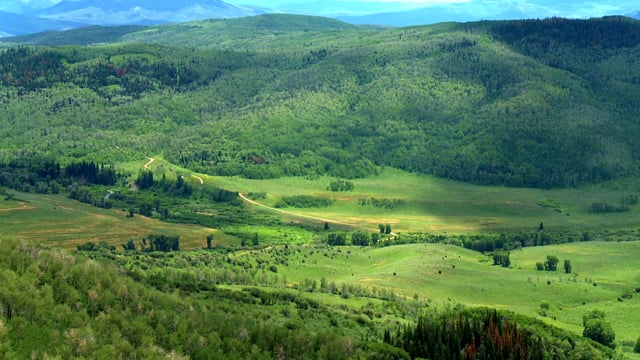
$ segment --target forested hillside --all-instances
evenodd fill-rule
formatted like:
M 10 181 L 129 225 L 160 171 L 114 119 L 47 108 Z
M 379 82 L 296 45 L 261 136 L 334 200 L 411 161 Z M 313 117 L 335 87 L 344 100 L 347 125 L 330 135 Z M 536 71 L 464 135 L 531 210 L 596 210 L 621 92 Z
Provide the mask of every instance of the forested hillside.
M 162 254 L 158 253 L 115 252 L 105 249 L 69 254 L 18 241 L 0 239 L 0 358 L 9 360 L 18 359 L 356 359 L 406 359 L 435 354 L 448 355 L 453 351 L 474 359 L 502 359 L 507 354 L 519 354 L 528 359 L 565 358 L 603 359 L 612 357 L 612 351 L 587 339 L 517 314 L 477 309 L 430 311 L 425 304 L 414 301 L 384 301 L 365 297 L 360 306 L 347 305 L 336 296 L 330 306 L 314 300 L 308 292 L 316 292 L 317 280 L 312 280 L 313 288 L 304 291 L 250 286 L 258 271 L 248 262 L 233 257 L 224 250 Z M 334 283 L 324 285 L 322 281 L 318 292 L 343 292 L 343 300 L 350 298 L 344 285 L 340 291 Z M 269 250 L 286 257 L 290 250 L 280 247 Z M 279 277 L 262 273 L 265 284 Z M 244 284 L 234 290 L 225 289 L 224 284 Z M 417 327 L 405 324 L 419 316 Z
M 207 21 L 147 28 L 107 28 L 103 39 L 116 38 L 127 43 L 86 47 L 14 47 L 0 51 L 0 109 L 1 161 L 18 157 L 51 156 L 64 160 L 85 159 L 109 163 L 141 158 L 159 152 L 169 160 L 190 169 L 211 174 L 265 178 L 293 175 L 327 174 L 345 178 L 364 177 L 375 173 L 380 165 L 475 183 L 548 188 L 590 183 L 636 174 L 638 168 L 640 97 L 640 21 L 623 18 L 583 20 L 558 19 L 437 25 L 396 29 L 375 29 L 351 26 L 327 19 L 272 15 L 246 19 Z M 87 41 L 77 30 L 66 40 L 57 36 L 55 44 Z

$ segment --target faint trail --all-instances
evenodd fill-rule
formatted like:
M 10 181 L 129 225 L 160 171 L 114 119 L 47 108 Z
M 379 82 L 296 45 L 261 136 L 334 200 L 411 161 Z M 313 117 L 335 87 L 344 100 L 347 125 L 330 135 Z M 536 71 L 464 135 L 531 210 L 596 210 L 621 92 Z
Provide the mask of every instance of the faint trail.
M 288 211 L 267 206 L 259 203 L 248 198 L 242 193 L 238 193 L 239 197 L 246 202 L 253 205 L 270 210 L 271 211 L 280 213 L 296 217 L 302 218 L 324 222 L 332 224 L 370 231 L 372 231 L 371 229 L 350 224 L 338 221 L 327 219 L 322 218 L 308 215 L 300 214 Z
M 144 170 L 145 169 L 149 170 L 149 167 L 155 160 L 156 159 L 149 157 L 146 158 L 149 160 L 144 166 Z
M 204 185 L 204 181 L 201 177 L 196 175 L 192 175 L 192 177 L 197 178 L 195 179 L 199 180 L 200 184 L 203 185 Z

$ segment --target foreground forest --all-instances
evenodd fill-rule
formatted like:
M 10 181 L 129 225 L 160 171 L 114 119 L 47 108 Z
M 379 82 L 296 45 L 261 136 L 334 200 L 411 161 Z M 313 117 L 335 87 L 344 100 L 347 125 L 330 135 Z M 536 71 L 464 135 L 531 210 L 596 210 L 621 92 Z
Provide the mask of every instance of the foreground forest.
M 0 349 L 1 359 L 507 359 L 598 359 L 632 357 L 640 353 L 638 248 L 640 124 L 640 21 L 618 17 L 584 20 L 556 19 L 443 24 L 393 29 L 354 26 L 328 19 L 283 14 L 232 20 L 215 20 L 150 27 L 97 27 L 9 39 L 0 47 Z
M 75 256 L 16 241 L 2 240 L 0 244 L 0 306 L 0 356 L 4 359 L 117 359 L 379 359 L 406 359 L 419 357 L 487 359 L 610 358 L 612 351 L 589 340 L 516 314 L 486 309 L 468 309 L 452 308 L 432 311 L 424 308 L 425 304 L 414 300 L 370 300 L 361 306 L 332 304 L 327 305 L 312 298 L 308 292 L 281 290 L 249 286 L 247 264 L 229 263 L 230 255 L 223 251 L 144 256 L 130 252 L 118 255 L 98 248 Z M 335 289 L 335 285 L 322 283 L 316 291 L 342 293 L 342 298 L 347 300 L 354 287 Z M 217 267 L 221 277 L 198 278 L 208 267 Z M 227 283 L 248 284 L 236 290 L 223 289 L 219 284 Z M 286 254 L 290 249 L 281 247 L 277 253 Z

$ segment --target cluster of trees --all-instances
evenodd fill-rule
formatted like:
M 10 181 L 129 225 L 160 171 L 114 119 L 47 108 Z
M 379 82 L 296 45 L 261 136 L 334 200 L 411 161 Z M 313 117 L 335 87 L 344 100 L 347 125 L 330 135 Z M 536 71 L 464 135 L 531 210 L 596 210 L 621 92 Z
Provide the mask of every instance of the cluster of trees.
M 341 192 L 352 191 L 354 188 L 354 183 L 351 181 L 343 179 L 338 179 L 330 182 L 329 187 L 330 190 L 334 192 Z
M 603 356 L 600 351 L 566 333 L 561 333 L 540 322 L 527 321 L 513 314 L 484 309 L 470 309 L 441 314 L 441 316 L 419 317 L 417 323 L 400 328 L 395 335 L 389 332 L 384 335 L 385 342 L 401 348 L 408 352 L 412 358 L 442 359 L 546 359 L 552 354 L 559 358 L 595 358 Z M 571 346 L 560 345 L 562 341 L 569 339 Z
M 346 245 L 346 235 L 342 233 L 331 233 L 327 235 L 327 239 L 326 243 L 331 246 L 342 246 Z
M 556 271 L 559 261 L 558 257 L 551 255 L 547 255 L 547 260 L 544 262 L 537 262 L 536 265 L 536 269 L 538 270 L 551 271 Z
M 381 242 L 380 233 L 372 233 L 365 231 L 357 230 L 359 231 L 352 232 L 350 238 L 350 245 L 357 246 L 376 246 L 382 243 L 384 246 L 384 241 Z M 343 246 L 348 245 L 347 240 L 347 236 L 345 233 L 337 232 L 332 232 L 327 235 L 326 244 L 333 246 Z
M 558 267 L 559 261 L 558 257 L 553 255 L 547 255 L 547 260 L 543 262 L 536 262 L 536 270 L 543 271 L 557 271 Z M 563 265 L 565 273 L 570 274 L 573 270 L 570 259 L 565 259 Z
M 369 198 L 362 198 L 358 199 L 358 204 L 361 206 L 365 206 L 370 205 L 378 208 L 391 209 L 404 205 L 407 202 L 403 199 L 399 199 L 395 198 L 391 199 L 387 198 L 380 199 L 371 197 Z
M 142 243 L 141 250 L 150 252 L 157 251 L 165 252 L 176 251 L 180 251 L 179 239 L 180 241 L 180 236 L 169 236 L 165 235 L 151 234 L 153 235 L 148 235 L 143 238 Z
M 392 233 L 391 226 L 390 224 L 379 224 L 378 226 L 380 234 L 390 234 Z
M 51 88 L 62 83 L 71 83 L 91 89 L 110 101 L 117 95 L 139 98 L 144 92 L 157 90 L 163 88 L 183 88 L 202 80 L 198 69 L 200 65 L 195 58 L 188 61 L 176 61 L 176 57 L 166 54 L 158 59 L 138 54 L 143 50 L 138 45 L 114 49 L 116 53 L 93 52 L 81 51 L 77 49 L 20 47 L 8 48 L 0 53 L 0 70 L 3 74 L 1 79 L 4 86 L 14 87 L 24 91 L 33 91 L 45 88 Z M 125 53 L 132 51 L 126 56 L 119 56 L 118 51 Z M 157 47 L 154 52 L 160 54 Z
M 508 252 L 501 251 L 499 252 L 495 252 L 492 257 L 493 257 L 493 263 L 494 265 L 498 265 L 503 267 L 508 268 L 511 266 L 510 253 Z
M 73 180 L 81 182 L 86 182 L 91 184 L 112 186 L 116 184 L 119 177 L 113 166 L 106 166 L 102 164 L 99 165 L 92 161 L 82 161 L 78 162 L 74 162 L 69 164 L 64 167 L 64 171 L 67 176 Z
M 319 208 L 328 207 L 334 204 L 334 200 L 330 198 L 318 197 L 307 195 L 296 195 L 292 196 L 283 196 L 273 207 L 280 208 L 286 207 L 303 208 Z
M 114 186 L 122 176 L 113 167 L 91 161 L 81 161 L 73 162 L 63 165 L 58 161 L 47 158 L 33 157 L 31 158 L 14 158 L 7 162 L 0 161 L 0 185 L 22 192 L 51 193 L 58 194 L 61 188 L 76 183 Z
M 622 212 L 626 212 L 630 210 L 629 206 L 624 204 L 620 205 L 612 205 L 607 203 L 597 202 L 591 204 L 587 210 L 591 213 L 607 213 Z

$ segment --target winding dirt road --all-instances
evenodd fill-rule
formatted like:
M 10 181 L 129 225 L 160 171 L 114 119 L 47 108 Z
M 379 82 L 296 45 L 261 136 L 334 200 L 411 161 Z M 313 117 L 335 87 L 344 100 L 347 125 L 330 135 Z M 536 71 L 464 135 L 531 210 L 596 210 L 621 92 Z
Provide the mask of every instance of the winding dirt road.
M 239 193 L 239 197 L 244 201 L 252 205 L 260 207 L 271 211 L 296 217 L 301 218 L 323 222 L 331 224 L 349 227 L 369 231 L 375 231 L 373 229 L 358 226 L 334 220 L 296 213 L 284 210 L 271 207 L 261 204 L 246 197 L 245 194 Z M 149 170 L 149 166 L 155 161 L 155 159 L 147 156 L 148 162 L 144 165 L 144 169 Z M 199 181 L 201 185 L 204 185 L 204 180 L 202 177 L 195 175 L 190 175 Z M 390 235 L 395 236 L 393 233 Z
M 153 158 L 147 157 L 147 158 L 149 161 L 144 165 L 144 169 L 148 170 L 150 165 L 156 160 Z
M 271 211 L 280 213 L 300 218 L 324 222 L 331 224 L 339 225 L 368 231 L 372 231 L 371 229 L 358 226 L 338 221 L 307 215 L 292 212 L 276 208 L 271 207 L 261 204 L 246 197 L 245 194 L 239 193 L 239 197 L 244 201 L 252 205 L 267 209 Z
M 197 179 L 198 181 L 199 179 L 200 184 L 203 185 L 204 185 L 204 181 L 203 178 L 199 177 L 201 176 L 194 175 L 190 175 L 193 177 Z

